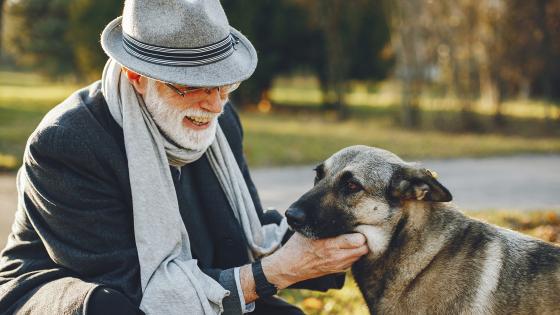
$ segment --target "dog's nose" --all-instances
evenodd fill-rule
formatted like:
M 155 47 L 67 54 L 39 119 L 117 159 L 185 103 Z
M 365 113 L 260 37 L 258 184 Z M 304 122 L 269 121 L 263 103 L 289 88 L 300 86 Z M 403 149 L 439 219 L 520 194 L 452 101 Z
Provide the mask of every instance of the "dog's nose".
M 285 214 L 287 218 L 288 223 L 291 227 L 295 228 L 303 226 L 305 223 L 306 217 L 304 211 L 298 208 L 289 208 L 286 212 Z

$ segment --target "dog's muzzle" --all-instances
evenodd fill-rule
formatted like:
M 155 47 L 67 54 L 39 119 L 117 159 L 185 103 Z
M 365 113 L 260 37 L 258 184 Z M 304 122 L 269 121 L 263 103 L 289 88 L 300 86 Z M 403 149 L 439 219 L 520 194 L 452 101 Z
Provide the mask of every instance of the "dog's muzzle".
M 288 223 L 293 229 L 303 228 L 305 224 L 306 220 L 306 216 L 304 211 L 298 208 L 289 208 L 285 213 Z

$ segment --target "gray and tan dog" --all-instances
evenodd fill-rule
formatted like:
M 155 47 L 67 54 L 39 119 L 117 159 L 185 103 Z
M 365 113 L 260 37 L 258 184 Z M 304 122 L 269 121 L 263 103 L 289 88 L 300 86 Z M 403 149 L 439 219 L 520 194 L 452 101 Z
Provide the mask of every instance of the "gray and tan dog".
M 403 161 L 397 156 L 385 150 L 363 146 L 354 146 L 339 151 L 317 167 L 314 187 L 293 204 L 286 212 L 289 224 L 297 231 L 311 238 L 326 238 L 354 231 L 360 232 L 366 236 L 370 252 L 353 265 L 352 271 L 372 314 L 560 314 L 560 248 L 527 236 L 466 217 L 450 203 L 452 196 L 431 171 Z

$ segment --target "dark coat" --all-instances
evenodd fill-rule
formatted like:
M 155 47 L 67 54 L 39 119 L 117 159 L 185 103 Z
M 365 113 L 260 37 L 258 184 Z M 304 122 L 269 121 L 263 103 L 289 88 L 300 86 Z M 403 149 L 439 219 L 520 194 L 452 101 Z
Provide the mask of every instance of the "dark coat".
M 141 292 L 138 257 L 134 240 L 131 191 L 122 130 L 111 116 L 100 89 L 100 81 L 79 91 L 49 112 L 29 139 L 24 156 L 24 167 L 29 177 L 21 180 L 18 208 L 7 246 L 0 256 L 0 313 L 29 309 L 56 314 L 82 313 L 83 305 L 94 287 L 101 284 L 119 290 L 138 306 L 141 299 Z M 182 217 L 190 237 L 192 252 L 202 270 L 233 292 L 224 302 L 226 313 L 240 313 L 240 307 L 233 277 L 233 268 L 249 263 L 243 233 L 211 168 L 208 159 L 204 156 L 197 161 L 183 167 L 181 174 L 172 171 Z M 219 121 L 247 183 L 262 223 L 278 222 L 282 216 L 273 212 L 263 214 L 262 207 L 243 156 L 241 123 L 232 106 L 227 104 Z M 311 288 L 322 290 L 343 285 L 340 278 L 329 277 L 314 283 Z

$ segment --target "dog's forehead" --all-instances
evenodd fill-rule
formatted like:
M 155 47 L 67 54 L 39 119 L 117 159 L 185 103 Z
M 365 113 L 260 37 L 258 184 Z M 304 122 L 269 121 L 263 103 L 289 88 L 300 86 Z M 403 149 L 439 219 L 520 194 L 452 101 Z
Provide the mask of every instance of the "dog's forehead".
M 339 151 L 326 160 L 324 164 L 327 171 L 333 175 L 345 170 L 354 170 L 360 174 L 369 174 L 374 175 L 378 178 L 389 179 L 393 172 L 395 165 L 404 165 L 408 164 L 396 155 L 388 151 L 373 147 L 359 145 L 346 148 Z

